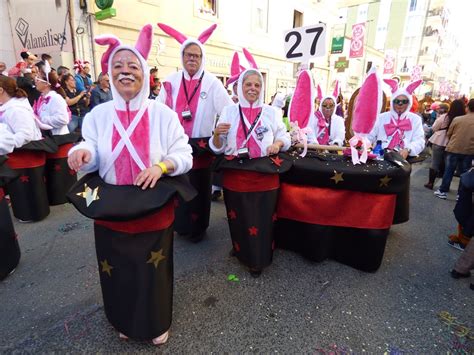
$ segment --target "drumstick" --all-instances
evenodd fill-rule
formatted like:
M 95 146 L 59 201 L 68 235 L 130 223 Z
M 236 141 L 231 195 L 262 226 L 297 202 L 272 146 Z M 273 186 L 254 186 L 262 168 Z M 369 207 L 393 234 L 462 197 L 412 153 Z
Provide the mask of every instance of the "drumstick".
M 337 151 L 342 151 L 348 147 L 342 147 L 334 145 L 327 145 L 311 144 L 307 144 L 307 148 L 310 150 L 318 150 Z M 293 146 L 295 147 L 298 148 L 304 148 L 304 145 L 300 143 L 297 144 Z

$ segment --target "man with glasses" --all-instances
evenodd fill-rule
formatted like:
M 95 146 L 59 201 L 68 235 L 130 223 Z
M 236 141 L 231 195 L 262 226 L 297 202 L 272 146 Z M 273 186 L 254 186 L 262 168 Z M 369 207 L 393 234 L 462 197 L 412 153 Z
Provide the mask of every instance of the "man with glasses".
M 112 100 L 112 93 L 110 89 L 110 81 L 109 77 L 107 73 L 101 73 L 98 78 L 98 84 L 93 90 L 92 88 L 91 94 L 90 109 L 102 103 Z
M 190 203 L 179 199 L 176 211 L 175 231 L 190 238 L 194 242 L 198 242 L 202 239 L 209 224 L 211 197 L 211 168 L 212 157 L 207 143 L 212 135 L 217 115 L 220 115 L 224 107 L 233 104 L 222 83 L 215 75 L 205 71 L 205 51 L 203 45 L 215 29 L 216 24 L 206 30 L 196 39 L 188 38 L 174 29 L 164 24 L 157 24 L 161 29 L 181 43 L 180 53 L 183 69 L 168 76 L 162 84 L 162 88 L 157 99 L 167 105 L 177 113 L 185 132 L 190 138 L 190 143 L 193 148 L 193 169 L 188 173 L 191 183 L 199 193 Z
M 420 154 L 425 147 L 425 140 L 421 117 L 410 111 L 413 101 L 410 91 L 415 90 L 410 84 L 407 88 L 402 88 L 394 90 L 390 104 L 390 111 L 380 114 L 374 128 L 370 134 L 369 139 L 374 145 L 378 140 L 382 141 L 382 148 L 398 151 L 405 160 L 410 156 L 416 156 Z

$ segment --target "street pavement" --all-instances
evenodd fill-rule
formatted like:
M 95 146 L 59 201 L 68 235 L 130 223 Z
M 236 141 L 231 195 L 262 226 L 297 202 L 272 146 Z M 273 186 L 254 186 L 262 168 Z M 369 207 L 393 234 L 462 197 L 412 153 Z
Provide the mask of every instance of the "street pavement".
M 331 260 L 319 263 L 311 262 L 292 252 L 276 249 L 272 265 L 257 279 L 250 277 L 246 269 L 228 254 L 231 246 L 223 202 L 213 202 L 211 224 L 206 237 L 201 243 L 194 244 L 179 237 L 175 237 L 175 279 L 173 320 L 168 343 L 158 348 L 148 342 L 122 341 L 104 316 L 94 245 L 92 222 L 81 215 L 70 205 L 53 207 L 47 220 L 32 224 L 15 224 L 22 251 L 22 259 L 15 273 L 0 284 L 0 353 L 7 353 L 117 353 L 157 353 L 331 353 L 411 353 L 428 354 L 452 352 L 474 352 L 474 315 L 473 291 L 468 288 L 473 279 L 453 280 L 448 273 L 461 252 L 447 246 L 447 235 L 455 230 L 456 224 L 452 211 L 455 204 L 455 193 L 451 192 L 446 202 L 435 197 L 432 192 L 423 187 L 428 174 L 426 162 L 413 167 L 411 182 L 410 222 L 391 227 L 382 264 L 376 273 L 362 272 Z M 229 274 L 235 274 L 239 281 L 228 281 Z M 459 180 L 455 177 L 452 187 L 456 188 Z

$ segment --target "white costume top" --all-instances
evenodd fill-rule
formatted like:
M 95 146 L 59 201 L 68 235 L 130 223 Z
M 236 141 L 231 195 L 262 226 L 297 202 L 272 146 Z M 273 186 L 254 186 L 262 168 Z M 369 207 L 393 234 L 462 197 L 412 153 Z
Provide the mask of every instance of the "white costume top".
M 19 148 L 31 141 L 38 140 L 42 138 L 41 132 L 39 128 L 33 111 L 27 99 L 25 98 L 12 98 L 4 104 L 0 106 L 0 123 L 4 123 L 6 129 L 10 132 L 14 139 L 14 148 Z M 9 139 L 3 137 L 5 130 L 0 135 L 0 140 L 4 141 Z
M 129 50 L 136 54 L 143 69 L 143 81 L 141 90 L 136 97 L 127 102 L 122 98 L 111 82 L 113 100 L 94 107 L 84 118 L 82 133 L 85 140 L 71 149 L 69 155 L 78 149 L 85 149 L 91 152 L 91 158 L 90 162 L 82 166 L 81 170 L 87 173 L 98 170 L 101 177 L 109 184 L 117 184 L 119 178 L 116 174 L 121 174 L 120 179 L 126 171 L 134 170 L 129 166 L 123 166 L 122 161 L 114 157 L 112 148 L 114 133 L 116 138 L 121 127 L 124 131 L 125 140 L 121 134 L 117 146 L 124 145 L 117 152 L 130 154 L 141 170 L 168 159 L 173 162 L 175 169 L 171 176 L 183 174 L 190 170 L 192 166 L 192 149 L 175 112 L 157 101 L 148 99 L 149 91 L 149 68 L 143 56 L 132 46 L 120 45 L 114 49 L 110 55 L 108 63 L 108 73 L 111 78 L 112 58 L 117 51 L 125 49 Z M 130 112 L 136 112 L 135 118 L 131 120 L 129 128 L 133 126 L 136 117 L 136 130 L 141 134 L 136 136 L 121 124 L 117 125 L 117 121 L 126 120 Z M 136 152 L 139 157 L 150 155 L 148 161 L 141 160 L 139 165 L 133 156 Z M 129 141 L 131 145 L 130 149 L 127 144 Z M 122 169 L 121 172 L 115 169 Z M 147 146 L 144 142 L 148 142 Z
M 402 136 L 405 148 L 409 149 L 409 156 L 417 156 L 425 149 L 425 137 L 422 125 L 422 121 L 421 117 L 411 112 L 406 112 L 401 115 L 402 119 L 407 119 L 411 121 L 412 130 L 404 131 Z M 390 143 L 391 139 L 395 134 L 395 133 L 390 136 L 387 136 L 384 125 L 393 122 L 398 116 L 395 112 L 389 111 L 379 115 L 373 129 L 370 133 L 368 137 L 372 144 L 376 143 L 378 140 L 382 140 L 382 148 L 386 148 Z
M 0 155 L 5 155 L 12 152 L 14 150 L 15 146 L 15 139 L 14 135 L 10 132 L 6 124 L 0 123 Z
M 59 135 L 68 134 L 69 130 L 67 126 L 69 122 L 70 118 L 65 99 L 55 91 L 51 90 L 47 95 L 44 95 L 44 102 L 40 106 L 37 113 L 41 122 L 45 124 L 49 125 L 54 128 L 50 131 L 54 135 Z
M 203 45 L 197 40 L 189 39 L 182 44 L 180 52 L 182 62 L 184 67 L 183 56 L 184 48 L 190 43 L 198 45 L 201 49 L 202 55 L 201 65 L 199 69 L 193 77 L 193 80 L 199 79 L 203 72 L 203 75 L 200 89 L 196 93 L 198 99 L 197 108 L 193 120 L 192 138 L 207 137 L 211 136 L 215 125 L 216 116 L 221 114 L 224 107 L 234 103 L 229 96 L 221 81 L 214 75 L 204 71 L 205 65 L 205 51 Z M 189 74 L 184 69 L 169 75 L 164 81 L 170 83 L 172 88 L 172 104 L 171 108 L 176 111 L 178 97 L 182 83 L 183 73 L 185 80 L 190 80 Z M 156 100 L 164 104 L 168 102 L 170 98 L 167 98 L 167 94 L 164 83 Z M 190 91 L 187 95 L 191 96 Z M 182 106 L 180 101 L 180 107 Z
M 260 74 L 262 85 L 259 99 L 252 105 L 244 98 L 242 88 L 243 79 L 247 70 L 239 76 L 238 87 L 239 103 L 230 105 L 225 107 L 219 119 L 219 123 L 230 123 L 231 126 L 227 135 L 219 135 L 222 145 L 220 149 L 213 144 L 213 137 L 210 138 L 209 143 L 210 148 L 217 154 L 236 155 L 239 148 L 237 145 L 237 138 L 240 120 L 239 104 L 243 108 L 249 109 L 262 108 L 258 123 L 252 131 L 251 136 L 258 145 L 261 153 L 261 157 L 266 156 L 267 147 L 271 145 L 277 140 L 283 141 L 283 147 L 279 150 L 284 151 L 288 150 L 291 144 L 291 140 L 282 119 L 282 114 L 273 107 L 263 104 L 263 96 L 264 92 L 262 75 Z M 248 129 L 250 125 L 246 118 L 243 118 Z M 263 138 L 259 140 L 257 131 L 260 131 Z

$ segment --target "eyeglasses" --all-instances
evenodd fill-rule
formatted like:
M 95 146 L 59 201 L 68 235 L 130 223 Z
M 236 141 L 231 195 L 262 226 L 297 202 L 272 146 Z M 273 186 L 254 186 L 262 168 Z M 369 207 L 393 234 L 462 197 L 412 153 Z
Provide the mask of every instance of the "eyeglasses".
M 330 109 L 334 108 L 334 105 L 321 105 L 322 107 L 326 109 Z
M 405 105 L 409 103 L 409 100 L 408 99 L 404 99 L 400 100 L 399 99 L 395 99 L 394 101 L 393 99 L 393 103 L 396 105 Z
M 199 59 L 203 56 L 200 54 L 196 54 L 185 52 L 184 55 L 187 59 Z

